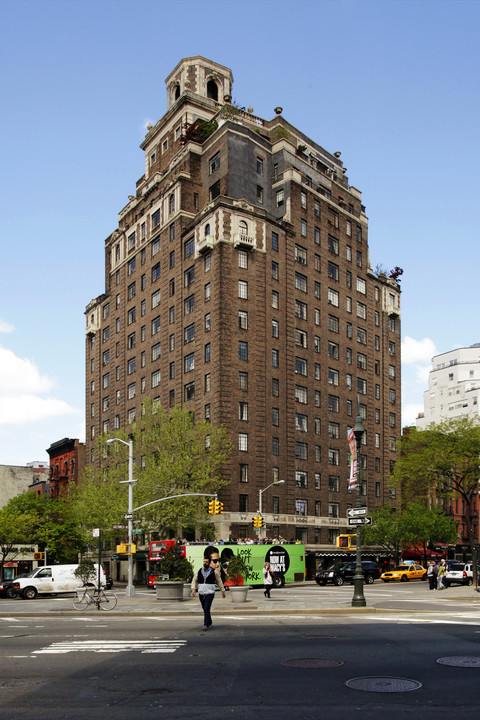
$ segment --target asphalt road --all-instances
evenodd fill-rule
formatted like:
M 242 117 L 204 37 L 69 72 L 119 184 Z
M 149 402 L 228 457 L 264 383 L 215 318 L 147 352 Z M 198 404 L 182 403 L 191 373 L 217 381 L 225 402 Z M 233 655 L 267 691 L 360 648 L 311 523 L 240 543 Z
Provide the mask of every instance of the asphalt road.
M 376 614 L 347 612 L 337 615 L 222 615 L 222 605 L 214 600 L 214 627 L 203 633 L 199 616 L 111 616 L 107 613 L 83 614 L 61 617 L 39 612 L 38 616 L 4 615 L 0 618 L 0 720 L 83 720 L 87 718 L 142 719 L 153 717 L 176 719 L 264 718 L 313 720 L 367 718 L 419 718 L 429 720 L 454 716 L 456 720 L 475 717 L 480 707 L 480 617 L 477 606 L 467 606 L 444 617 L 439 611 Z M 436 661 L 441 658 L 478 658 L 478 667 L 445 666 Z M 362 689 L 352 689 L 345 684 L 358 678 Z M 403 681 L 411 681 L 415 689 L 405 690 Z

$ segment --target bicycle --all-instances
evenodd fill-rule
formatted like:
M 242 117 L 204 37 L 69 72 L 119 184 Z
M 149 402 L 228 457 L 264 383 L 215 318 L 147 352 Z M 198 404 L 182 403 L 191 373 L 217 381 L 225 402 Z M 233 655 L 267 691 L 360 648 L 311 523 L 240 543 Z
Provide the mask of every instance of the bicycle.
M 76 591 L 75 597 L 73 601 L 73 605 L 76 610 L 84 610 L 91 605 L 96 605 L 98 610 L 113 610 L 117 604 L 117 596 L 112 592 L 106 592 L 102 589 L 99 590 L 93 587 L 89 587 L 87 586 Z

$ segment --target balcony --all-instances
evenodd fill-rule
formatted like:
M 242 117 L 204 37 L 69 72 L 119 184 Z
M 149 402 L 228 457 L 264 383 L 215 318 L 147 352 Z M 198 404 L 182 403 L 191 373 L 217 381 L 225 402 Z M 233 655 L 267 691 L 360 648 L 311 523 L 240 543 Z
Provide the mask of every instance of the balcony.
M 239 233 L 234 235 L 234 247 L 241 247 L 246 248 L 255 249 L 255 239 L 254 237 Z
M 202 253 L 207 251 L 213 248 L 213 238 L 211 235 L 207 235 L 201 238 L 196 241 L 196 245 L 197 253 L 201 254 Z
M 388 302 L 387 306 L 386 311 L 387 309 L 387 314 L 392 317 L 399 317 L 400 315 L 400 310 L 393 304 Z

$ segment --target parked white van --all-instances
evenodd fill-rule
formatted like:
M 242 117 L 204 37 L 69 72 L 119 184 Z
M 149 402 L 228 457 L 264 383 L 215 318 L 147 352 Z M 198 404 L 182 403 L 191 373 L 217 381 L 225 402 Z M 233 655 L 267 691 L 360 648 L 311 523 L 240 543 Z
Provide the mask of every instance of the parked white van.
M 39 595 L 54 594 L 58 593 L 75 592 L 82 584 L 81 580 L 75 577 L 74 572 L 78 567 L 78 564 L 70 564 L 68 565 L 54 565 L 40 566 L 24 577 L 16 579 L 12 586 L 15 593 L 24 599 L 33 599 Z M 98 564 L 94 564 L 94 572 L 89 580 L 92 584 L 96 585 L 98 580 Z M 105 588 L 106 578 L 104 568 L 100 567 L 100 585 Z

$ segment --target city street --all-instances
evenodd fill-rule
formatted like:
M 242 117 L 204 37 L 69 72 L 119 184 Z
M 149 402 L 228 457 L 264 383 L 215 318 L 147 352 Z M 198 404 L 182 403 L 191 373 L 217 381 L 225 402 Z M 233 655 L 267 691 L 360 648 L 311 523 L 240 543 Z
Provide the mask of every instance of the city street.
M 479 709 L 480 651 L 480 604 L 471 588 L 454 588 L 442 593 L 429 593 L 424 583 L 392 586 L 375 585 L 366 588 L 366 596 L 376 605 L 359 612 L 347 607 L 352 595 L 352 587 L 324 588 L 308 585 L 279 590 L 271 602 L 259 600 L 241 607 L 216 597 L 213 608 L 214 628 L 203 633 L 198 601 L 180 603 L 183 609 L 174 613 L 155 604 L 152 593 L 128 601 L 119 591 L 119 612 L 70 612 L 71 598 L 0 602 L 0 635 L 2 646 L 0 665 L 0 719 L 77 720 L 106 717 L 121 719 L 161 715 L 172 720 L 183 718 L 271 718 L 358 718 L 362 713 L 371 718 L 419 717 L 428 720 L 441 717 L 471 718 Z M 310 609 L 320 598 L 330 606 L 316 611 Z M 137 610 L 144 601 L 144 614 Z M 304 615 L 298 606 L 304 603 Z

